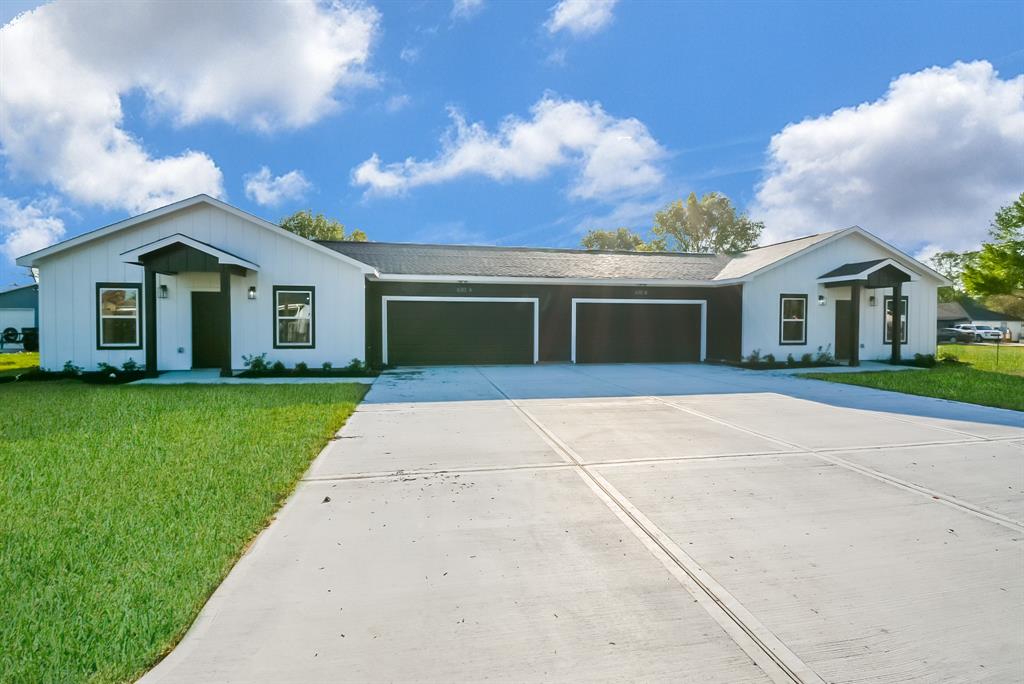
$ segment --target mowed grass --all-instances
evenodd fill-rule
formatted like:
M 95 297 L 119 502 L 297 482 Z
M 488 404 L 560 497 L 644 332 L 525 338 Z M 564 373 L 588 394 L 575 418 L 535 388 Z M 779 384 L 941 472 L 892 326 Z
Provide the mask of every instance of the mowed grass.
M 72 381 L 0 384 L 0 682 L 118 682 L 134 680 L 182 637 L 204 603 L 257 532 L 267 524 L 313 458 L 349 416 L 365 392 L 365 386 L 349 384 L 214 386 L 91 386 Z
M 1024 412 L 1024 347 L 1002 347 L 999 351 L 999 365 L 995 364 L 995 348 L 986 346 L 942 345 L 939 349 L 956 355 L 964 364 L 942 364 L 930 369 L 888 372 L 838 373 L 833 374 L 809 373 L 805 377 L 924 396 L 934 397 L 1015 410 Z
M 39 366 L 39 352 L 15 352 L 13 353 L 0 353 L 0 377 L 7 375 L 15 375 Z
M 945 344 L 938 347 L 939 355 L 948 354 L 956 356 L 959 361 L 969 364 L 976 369 L 1024 376 L 1024 346 L 988 345 Z

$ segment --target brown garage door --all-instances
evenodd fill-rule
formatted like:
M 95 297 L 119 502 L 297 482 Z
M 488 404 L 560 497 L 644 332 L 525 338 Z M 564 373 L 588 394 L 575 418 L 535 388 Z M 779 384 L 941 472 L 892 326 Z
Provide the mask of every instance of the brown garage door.
M 391 365 L 517 364 L 534 362 L 534 304 L 530 302 L 397 300 L 387 302 L 387 361 Z
M 696 362 L 700 360 L 701 320 L 700 304 L 592 303 L 578 302 L 576 306 L 576 361 L 584 363 L 643 363 L 666 362 Z

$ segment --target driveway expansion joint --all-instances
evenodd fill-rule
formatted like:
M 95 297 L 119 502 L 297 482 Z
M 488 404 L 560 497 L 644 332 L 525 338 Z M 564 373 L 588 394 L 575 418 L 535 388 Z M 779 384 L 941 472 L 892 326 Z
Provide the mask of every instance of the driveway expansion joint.
M 478 367 L 478 372 L 502 395 L 527 424 L 531 425 L 573 468 L 586 484 L 669 571 L 733 640 L 774 683 L 795 682 L 799 684 L 825 684 L 823 679 L 748 611 L 698 564 L 634 506 L 603 477 L 583 461 L 575 451 L 561 440 L 527 409 L 513 399 Z

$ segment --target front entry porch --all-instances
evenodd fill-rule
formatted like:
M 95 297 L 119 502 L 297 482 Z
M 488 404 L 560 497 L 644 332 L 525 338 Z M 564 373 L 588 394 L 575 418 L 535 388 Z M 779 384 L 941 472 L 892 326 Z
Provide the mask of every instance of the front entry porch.
M 178 277 L 189 274 L 218 274 L 219 290 L 191 291 L 190 311 L 192 368 L 217 368 L 221 377 L 230 377 L 232 373 L 231 321 L 232 317 L 231 276 L 245 277 L 249 271 L 258 271 L 257 265 L 242 258 L 181 234 L 176 234 L 122 253 L 126 262 L 144 266 L 143 290 L 145 299 L 145 364 L 147 377 L 156 378 L 160 366 L 157 298 L 166 298 L 168 289 L 166 284 L 157 285 L 157 275 Z M 170 320 L 166 325 L 175 325 L 176 321 Z
M 901 359 L 901 346 L 906 338 L 902 328 L 905 324 L 904 299 L 902 295 L 903 284 L 916 279 L 915 274 L 892 259 L 880 259 L 864 262 L 847 263 L 819 277 L 818 282 L 828 289 L 849 288 L 850 299 L 835 299 L 835 355 L 838 360 L 846 360 L 851 367 L 860 366 L 860 327 L 863 290 L 891 290 L 892 314 L 892 333 L 888 342 L 890 346 L 890 363 L 899 363 Z M 876 300 L 880 295 L 872 294 L 869 300 Z

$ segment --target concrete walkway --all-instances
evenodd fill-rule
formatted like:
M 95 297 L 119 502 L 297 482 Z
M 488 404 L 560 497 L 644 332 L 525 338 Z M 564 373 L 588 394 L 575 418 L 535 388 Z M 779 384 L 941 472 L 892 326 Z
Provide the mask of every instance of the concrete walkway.
M 319 456 L 292 499 L 218 589 L 180 646 L 143 682 L 476 682 L 480 681 L 857 682 L 1020 681 L 1024 676 L 1024 424 L 1020 413 L 732 368 L 696 366 L 560 366 L 413 369 L 383 374 L 336 440 Z

